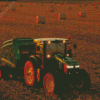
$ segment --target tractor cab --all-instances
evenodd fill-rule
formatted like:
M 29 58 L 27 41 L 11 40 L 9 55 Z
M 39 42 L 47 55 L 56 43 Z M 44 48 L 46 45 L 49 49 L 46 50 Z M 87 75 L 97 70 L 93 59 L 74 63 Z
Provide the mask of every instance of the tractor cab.
M 56 59 L 57 57 L 62 59 L 63 61 L 63 58 L 68 57 L 72 58 L 72 52 L 71 52 L 69 39 L 61 38 L 36 38 L 38 39 L 34 39 L 34 41 L 36 44 L 36 58 L 38 59 L 42 59 L 38 61 L 42 62 L 42 64 L 41 65 L 45 67 L 46 65 L 46 68 L 52 68 L 50 67 L 54 65 L 58 66 L 60 66 L 55 64 L 59 64 L 54 61 L 58 59 Z
M 44 55 L 47 59 L 52 58 L 50 57 L 54 54 L 62 54 L 63 56 L 67 56 L 72 58 L 72 52 L 71 52 L 69 39 L 59 38 L 38 38 L 33 40 L 35 41 L 33 42 L 36 42 L 36 54 Z M 74 46 L 75 48 L 75 45 Z

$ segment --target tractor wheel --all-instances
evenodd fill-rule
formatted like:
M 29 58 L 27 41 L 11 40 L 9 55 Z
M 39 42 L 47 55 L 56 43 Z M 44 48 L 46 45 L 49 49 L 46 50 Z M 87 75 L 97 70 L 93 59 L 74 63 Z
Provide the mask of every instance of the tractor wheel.
M 53 95 L 54 93 L 58 95 L 62 92 L 62 87 L 61 89 L 62 85 L 59 83 L 61 83 L 57 75 L 56 73 L 56 75 L 50 72 L 49 72 L 45 74 L 43 80 L 43 87 L 45 92 L 50 95 Z
M 85 91 L 89 89 L 90 89 L 90 77 L 86 71 L 82 69 L 83 70 L 80 70 L 78 75 L 75 79 L 75 84 L 74 84 L 76 89 L 81 91 Z
M 50 73 L 46 73 L 43 79 L 43 85 L 45 92 L 49 94 L 53 94 L 54 92 L 55 86 L 55 82 L 53 74 Z
M 24 78 L 25 84 L 29 86 L 33 86 L 35 82 L 35 70 L 34 66 L 32 62 L 27 60 L 24 67 Z

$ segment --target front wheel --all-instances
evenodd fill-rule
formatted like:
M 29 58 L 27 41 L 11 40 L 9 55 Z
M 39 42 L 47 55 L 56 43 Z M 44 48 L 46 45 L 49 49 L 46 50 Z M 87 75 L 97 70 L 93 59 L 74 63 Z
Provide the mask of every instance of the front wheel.
M 82 69 L 83 70 L 80 70 L 78 75 L 76 76 L 75 80 L 75 84 L 74 84 L 76 89 L 80 90 L 81 91 L 85 91 L 89 89 L 90 89 L 90 77 L 86 71 Z
M 27 61 L 25 64 L 24 69 L 24 78 L 26 85 L 31 86 L 33 86 L 35 81 L 35 71 L 33 63 L 31 61 Z
M 55 83 L 53 74 L 49 73 L 46 73 L 43 79 L 43 85 L 45 92 L 49 94 L 53 94 L 54 92 L 55 87 Z

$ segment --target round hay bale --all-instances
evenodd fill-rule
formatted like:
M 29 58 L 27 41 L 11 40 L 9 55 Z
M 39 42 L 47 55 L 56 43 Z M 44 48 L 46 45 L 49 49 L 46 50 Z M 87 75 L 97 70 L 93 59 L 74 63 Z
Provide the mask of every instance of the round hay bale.
M 72 10 L 72 7 L 70 6 L 67 7 L 68 10 Z
M 94 3 L 94 6 L 98 4 Z
M 42 23 L 40 24 L 45 24 L 45 16 L 36 16 L 36 22 L 37 24 Z
M 52 12 L 54 12 L 54 8 L 52 7 L 50 7 L 49 11 Z
M 47 7 L 47 11 L 49 11 L 50 7 Z
M 84 6 L 86 7 L 87 5 L 85 2 Z
M 53 5 L 56 5 L 56 3 L 53 3 Z
M 65 3 L 60 3 L 60 5 L 63 5 Z
M 1 7 L 4 7 L 4 4 L 2 4 Z
M 24 6 L 22 5 L 24 4 L 20 4 L 20 7 Z
M 98 5 L 96 3 L 92 3 L 92 6 Z
M 49 6 L 52 7 L 53 7 L 53 5 Z
M 81 3 L 80 5 L 79 3 L 79 7 L 82 7 Z
M 16 9 L 13 5 L 12 10 L 12 11 L 16 11 Z
M 84 17 L 85 18 L 86 16 L 86 12 L 82 11 L 81 12 L 80 10 L 79 15 L 82 19 Z
M 58 15 L 58 19 L 64 19 L 65 21 L 66 17 L 66 14 L 64 13 L 59 13 Z

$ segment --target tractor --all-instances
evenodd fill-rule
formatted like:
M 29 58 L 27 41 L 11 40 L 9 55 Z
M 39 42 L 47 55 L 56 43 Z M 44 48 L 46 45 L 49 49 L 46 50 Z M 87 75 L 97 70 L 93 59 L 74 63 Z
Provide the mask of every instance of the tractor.
M 45 91 L 45 92 L 49 94 L 58 93 L 62 92 L 65 88 L 65 91 L 68 87 L 68 85 L 72 83 L 75 89 L 82 91 L 80 90 L 86 90 L 90 88 L 90 77 L 87 72 L 83 69 L 81 69 L 79 63 L 72 58 L 72 49 L 70 47 L 71 43 L 70 40 L 70 36 L 69 39 L 61 38 L 40 38 L 34 39 L 34 41 L 36 44 L 36 56 L 35 56 L 39 64 L 39 65 L 42 69 L 39 70 L 39 79 L 41 84 L 42 84 Z M 75 44 L 73 46 L 75 50 L 77 47 L 77 45 Z
M 34 87 L 38 88 L 43 87 L 46 93 L 50 94 L 59 93 L 65 89 L 67 89 L 68 85 L 69 84 L 73 83 L 73 85 L 76 89 L 81 90 L 86 90 L 90 88 L 90 77 L 87 72 L 83 69 L 80 69 L 80 67 L 79 63 L 72 58 L 72 50 L 70 47 L 70 37 L 69 39 L 61 38 L 38 38 L 34 39 L 30 38 L 16 38 L 18 39 L 14 39 L 8 40 L 3 43 L 2 50 L 1 62 L 0 69 L 0 78 L 8 79 L 11 78 L 18 78 L 20 77 L 27 86 L 34 88 Z M 73 46 L 75 50 L 77 46 L 75 43 Z

